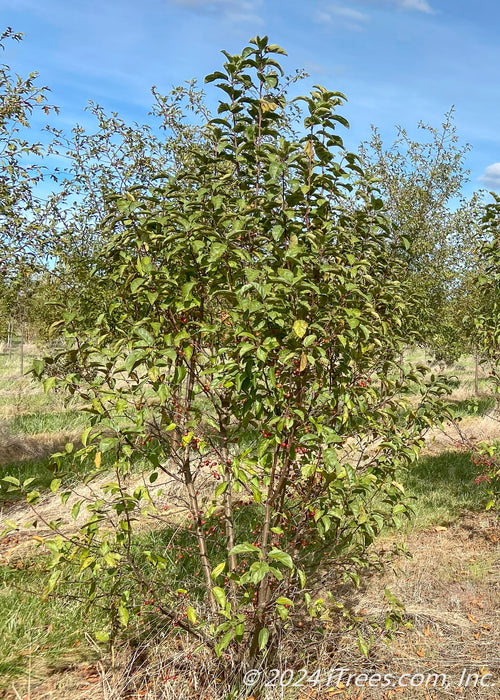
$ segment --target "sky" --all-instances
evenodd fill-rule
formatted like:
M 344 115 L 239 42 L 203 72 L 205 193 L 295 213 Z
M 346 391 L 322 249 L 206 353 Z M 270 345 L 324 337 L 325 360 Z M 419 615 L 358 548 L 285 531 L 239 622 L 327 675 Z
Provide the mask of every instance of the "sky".
M 500 61 L 500 2 L 496 0 L 287 0 L 53 0 L 0 0 L 0 29 L 9 26 L 26 35 L 20 45 L 8 41 L 0 59 L 21 76 L 38 70 L 40 81 L 51 89 L 50 102 L 60 107 L 60 117 L 50 116 L 51 124 L 68 131 L 75 123 L 90 125 L 90 115 L 84 110 L 91 99 L 110 111 L 116 111 L 125 120 L 144 122 L 152 104 L 151 85 L 163 94 L 193 77 L 202 82 L 204 75 L 218 69 L 223 60 L 220 50 L 239 53 L 253 35 L 268 35 L 270 42 L 280 44 L 289 53 L 284 65 L 289 72 L 302 67 L 311 76 L 298 92 L 303 93 L 315 82 L 344 93 L 349 99 L 341 110 L 352 126 L 343 139 L 351 151 L 370 136 L 371 124 L 375 125 L 388 146 L 396 139 L 398 124 L 417 137 L 419 120 L 438 128 L 452 105 L 460 143 L 472 145 L 465 164 L 470 170 L 470 181 L 463 190 L 466 197 L 479 188 L 500 190 L 500 82 L 498 76 Z M 33 138 L 41 123 L 33 121 Z

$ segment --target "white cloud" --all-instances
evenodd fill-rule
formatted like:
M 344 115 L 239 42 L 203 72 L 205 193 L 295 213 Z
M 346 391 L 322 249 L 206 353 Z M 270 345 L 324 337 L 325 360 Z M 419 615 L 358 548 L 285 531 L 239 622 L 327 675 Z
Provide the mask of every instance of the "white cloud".
M 369 14 L 353 7 L 334 3 L 323 3 L 318 11 L 316 12 L 315 19 L 317 23 L 323 23 L 327 24 L 338 23 L 350 29 L 360 31 L 371 18 Z M 427 0 L 347 0 L 348 2 L 357 4 L 385 5 L 391 5 L 403 10 L 424 12 L 432 15 L 434 11 Z M 196 3 L 202 0 L 173 0 L 176 2 L 192 2 Z
M 493 189 L 500 189 L 500 162 L 491 165 L 487 167 L 482 175 L 477 179 L 481 182 L 487 186 Z
M 340 6 L 333 6 L 330 8 L 330 12 L 335 15 L 342 17 L 358 22 L 364 22 L 368 21 L 369 17 L 368 15 L 357 10 L 351 8 Z
M 426 0 L 395 0 L 396 4 L 400 5 L 402 8 L 407 9 L 421 11 L 427 13 L 433 13 L 433 11 L 429 4 Z
M 345 26 L 351 29 L 359 31 L 370 19 L 369 15 L 355 9 L 349 7 L 332 4 L 324 7 L 316 14 L 316 21 L 320 23 L 331 23 L 339 21 Z
M 232 21 L 254 21 L 261 22 L 261 18 L 257 14 L 258 7 L 262 4 L 262 0 L 166 0 L 168 2 L 185 7 L 197 13 L 220 15 Z
M 417 11 L 429 14 L 434 14 L 434 11 L 428 0 L 358 0 L 358 4 L 360 3 L 376 5 L 387 4 L 395 6 L 403 10 Z

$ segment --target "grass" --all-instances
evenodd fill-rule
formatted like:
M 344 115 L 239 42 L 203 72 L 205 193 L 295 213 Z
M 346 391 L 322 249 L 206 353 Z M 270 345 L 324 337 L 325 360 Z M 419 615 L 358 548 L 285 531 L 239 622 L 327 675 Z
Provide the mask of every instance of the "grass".
M 85 656 L 91 657 L 91 649 L 84 642 L 85 633 L 91 634 L 100 628 L 100 622 L 96 613 L 90 614 L 81 602 L 72 597 L 50 596 L 45 600 L 40 594 L 47 582 L 43 559 L 39 556 L 28 560 L 18 561 L 15 566 L 0 566 L 0 678 L 12 678 L 23 674 L 33 658 L 39 667 L 41 663 L 56 666 L 61 664 L 62 658 L 67 655 L 75 655 L 78 648 L 82 647 Z M 84 596 L 85 590 L 80 586 L 80 594 Z
M 25 392 L 15 392 L 12 389 L 8 395 L 0 393 L 0 415 L 8 419 L 13 416 L 23 413 L 44 412 L 60 411 L 62 407 L 62 401 L 59 397 L 52 395 L 47 395 L 42 392 L 33 393 L 33 388 L 29 387 Z
M 7 422 L 7 428 L 12 435 L 26 434 L 27 435 L 34 435 L 40 433 L 53 432 L 72 431 L 83 427 L 88 420 L 88 416 L 85 412 L 74 410 L 69 410 L 65 411 L 21 413 Z
M 22 462 L 0 465 L 0 504 L 2 500 L 7 501 L 16 501 L 21 498 L 20 494 L 13 492 L 9 495 L 9 484 L 1 481 L 5 476 L 12 476 L 18 479 L 21 483 L 25 480 L 31 478 L 35 479 L 30 486 L 30 490 L 35 489 L 42 491 L 49 489 L 51 481 L 54 479 L 54 471 L 51 467 L 51 460 L 47 458 L 41 459 L 27 460 Z
M 50 454 L 64 444 L 65 434 L 78 431 L 87 421 L 88 415 L 74 408 L 64 409 L 62 397 L 54 393 L 45 394 L 41 384 L 27 375 L 19 376 L 19 358 L 14 352 L 12 357 L 0 353 L 0 501 L 16 501 L 20 497 L 13 492 L 8 493 L 8 484 L 1 481 L 7 475 L 13 476 L 22 482 L 27 479 L 34 478 L 29 489 L 47 490 L 54 476 Z M 25 355 L 24 368 L 28 373 L 37 355 L 32 352 Z M 68 458 L 68 471 L 72 468 Z
M 18 490 L 9 491 L 10 484 L 1 480 L 7 476 L 13 476 L 21 482 L 33 477 L 28 490 L 48 491 L 51 483 L 55 477 L 60 478 L 64 486 L 69 486 L 80 480 L 95 470 L 94 458 L 91 456 L 82 461 L 74 459 L 72 453 L 59 458 L 57 467 L 54 460 L 49 457 L 8 463 L 0 466 L 0 507 L 3 501 L 12 503 L 17 502 L 25 498 Z M 101 467 L 104 471 L 112 468 L 116 458 L 116 453 L 111 450 L 102 455 Z
M 488 395 L 457 400 L 450 399 L 449 402 L 453 409 L 454 418 L 470 416 L 485 416 L 492 412 L 496 405 L 496 400 L 492 395 Z
M 458 519 L 461 513 L 483 509 L 487 501 L 488 486 L 483 483 L 475 485 L 474 480 L 478 475 L 478 467 L 472 463 L 469 453 L 447 451 L 437 455 L 425 455 L 407 472 L 401 478 L 407 493 L 412 498 L 415 517 L 412 528 L 426 528 L 436 524 L 446 526 Z

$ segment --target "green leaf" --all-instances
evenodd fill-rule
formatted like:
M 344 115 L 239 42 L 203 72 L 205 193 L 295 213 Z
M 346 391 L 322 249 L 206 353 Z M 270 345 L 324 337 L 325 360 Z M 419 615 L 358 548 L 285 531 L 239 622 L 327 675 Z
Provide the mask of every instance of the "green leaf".
M 369 658 L 369 650 L 370 652 L 369 646 L 362 636 L 360 631 L 358 631 L 358 639 L 357 641 L 358 647 L 361 653 L 365 658 Z
M 293 561 L 290 555 L 278 549 L 274 548 L 269 552 L 269 558 L 270 558 L 283 564 L 289 568 L 294 569 Z
M 33 362 L 33 369 L 36 376 L 40 377 L 45 367 L 45 361 L 42 359 L 34 359 Z
M 153 336 L 152 335 L 147 329 L 142 326 L 139 326 L 134 329 L 136 335 L 138 336 L 145 341 L 149 345 L 154 345 L 155 341 Z
M 125 361 L 125 368 L 129 373 L 145 358 L 146 354 L 143 349 L 136 349 L 130 353 L 127 357 Z
M 243 357 L 242 356 L 250 351 L 254 351 L 255 347 L 256 346 L 252 343 L 246 342 L 241 345 L 239 352 L 240 357 Z
M 12 476 L 9 475 L 2 478 L 2 481 L 4 481 L 18 487 L 20 486 L 20 480 Z
M 123 627 L 127 627 L 129 619 L 129 612 L 127 608 L 121 603 L 118 608 L 118 617 L 120 622 Z
M 224 570 L 226 566 L 226 562 L 222 562 L 219 564 L 212 570 L 211 575 L 212 579 L 216 579 L 219 575 L 221 575 Z
M 308 327 L 308 323 L 304 320 L 299 319 L 294 322 L 293 326 L 293 330 L 295 333 L 299 338 L 303 338 L 306 332 Z
M 260 552 L 260 549 L 256 546 L 249 543 L 241 543 L 232 548 L 232 549 L 229 553 L 229 555 L 243 554 L 248 553 Z
M 50 486 L 50 490 L 54 493 L 56 493 L 59 488 L 61 484 L 61 479 L 53 479 L 51 482 Z
M 270 570 L 269 564 L 263 561 L 259 561 L 253 563 L 250 568 L 250 579 L 252 583 L 257 584 L 267 575 Z
M 229 482 L 221 482 L 223 483 L 219 484 L 215 490 L 214 497 L 216 499 L 226 491 L 229 486 Z
M 131 283 L 130 285 L 130 289 L 133 295 L 134 294 L 138 291 L 138 290 L 144 283 L 145 282 L 144 278 L 134 278 Z
M 217 80 L 227 80 L 228 76 L 220 71 L 217 71 L 213 73 L 206 76 L 204 80 L 205 83 L 209 83 L 214 81 Z
M 209 261 L 214 262 L 218 260 L 223 256 L 227 249 L 227 244 L 219 242 L 214 242 L 210 248 Z
M 325 465 L 330 472 L 334 472 L 339 464 L 339 462 L 336 450 L 333 448 L 328 448 L 324 450 L 323 455 Z
M 99 631 L 95 633 L 95 636 L 96 640 L 102 643 L 106 643 L 108 642 L 110 638 L 110 634 L 106 631 Z
M 81 437 L 81 441 L 83 446 L 87 446 L 88 438 L 92 429 L 92 426 L 88 426 L 83 432 Z
M 55 569 L 52 573 L 44 590 L 41 598 L 46 600 L 48 596 L 52 591 L 55 587 L 62 573 L 60 569 Z
M 221 655 L 223 650 L 227 647 L 234 637 L 235 633 L 235 629 L 229 629 L 223 636 L 220 642 L 216 645 L 215 650 L 218 657 L 222 656 Z
M 189 620 L 193 625 L 197 625 L 197 618 L 195 609 L 191 606 L 188 606 L 187 611 L 187 616 Z
M 118 438 L 114 437 L 105 437 L 100 440 L 99 446 L 100 452 L 104 454 L 104 453 L 114 449 L 118 446 Z M 99 468 L 97 461 L 97 454 L 96 457 L 96 467 Z
M 276 44 L 269 44 L 266 48 L 269 53 L 273 53 L 282 55 L 286 56 L 288 55 L 286 51 L 283 48 Z
M 56 383 L 56 377 L 52 376 L 44 379 L 43 383 L 43 387 L 44 393 L 49 393 L 50 389 L 54 387 Z
M 196 286 L 197 282 L 195 281 L 191 281 L 184 283 L 182 287 L 182 297 L 184 301 L 185 301 L 189 300 L 192 296 L 191 291 L 192 293 L 192 289 Z
M 40 499 L 41 495 L 40 494 L 37 490 L 30 491 L 27 495 L 26 499 L 29 504 L 33 505 L 37 504 Z
M 223 589 L 219 587 L 214 587 L 212 590 L 215 598 L 218 604 L 221 609 L 225 609 L 226 601 L 226 597 L 225 593 Z
M 259 647 L 259 651 L 262 651 L 266 646 L 268 642 L 269 638 L 269 630 L 266 628 L 262 628 L 259 633 L 258 642 Z

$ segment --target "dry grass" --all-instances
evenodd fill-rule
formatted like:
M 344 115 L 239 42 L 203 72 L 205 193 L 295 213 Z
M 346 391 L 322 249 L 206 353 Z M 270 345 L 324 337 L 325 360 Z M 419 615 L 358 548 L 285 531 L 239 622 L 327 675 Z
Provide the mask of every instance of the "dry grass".
M 238 669 L 229 656 L 219 662 L 182 635 L 158 629 L 135 646 L 124 645 L 117 651 L 113 670 L 108 657 L 95 664 L 79 664 L 70 658 L 63 668 L 54 669 L 33 667 L 29 700 L 119 700 L 127 698 L 154 700 L 217 700 L 249 698 L 295 700 L 338 697 L 353 700 L 425 699 L 458 697 L 494 700 L 500 698 L 500 687 L 457 687 L 464 667 L 471 673 L 493 673 L 492 680 L 500 685 L 500 550 L 500 529 L 495 517 L 484 514 L 470 514 L 448 529 L 438 527 L 414 533 L 404 542 L 413 558 L 401 556 L 395 560 L 393 569 L 372 577 L 362 588 L 338 591 L 358 620 L 364 638 L 371 641 L 367 659 L 359 652 L 356 634 L 334 615 L 331 622 L 311 624 L 296 617 L 294 626 L 281 642 L 278 657 L 272 665 L 280 670 L 308 668 L 309 675 L 320 669 L 323 687 L 268 688 L 246 690 L 238 675 Z M 336 685 L 337 674 L 330 686 L 326 687 L 327 672 L 344 667 L 354 674 L 390 674 L 397 679 L 403 674 L 446 674 L 449 687 L 376 688 Z M 384 592 L 388 587 L 405 607 L 404 620 L 411 623 L 412 629 L 399 628 L 391 642 L 383 631 L 387 605 Z M 377 546 L 388 550 L 394 543 L 394 538 L 387 538 Z M 26 694 L 27 686 L 25 681 L 16 685 L 18 695 Z M 17 698 L 13 689 L 0 697 Z
M 446 425 L 443 430 L 436 428 L 428 431 L 426 435 L 426 445 L 424 453 L 437 454 L 447 450 L 459 449 L 461 445 L 469 443 L 474 444 L 480 442 L 492 442 L 500 439 L 500 420 L 496 414 L 479 417 L 466 417 L 457 422 L 451 422 Z
M 77 442 L 82 431 L 74 432 L 46 433 L 40 433 L 32 436 L 28 435 L 21 435 L 11 436 L 0 433 L 0 465 L 2 465 L 47 457 L 63 449 L 67 442 Z

